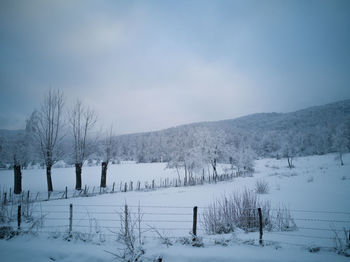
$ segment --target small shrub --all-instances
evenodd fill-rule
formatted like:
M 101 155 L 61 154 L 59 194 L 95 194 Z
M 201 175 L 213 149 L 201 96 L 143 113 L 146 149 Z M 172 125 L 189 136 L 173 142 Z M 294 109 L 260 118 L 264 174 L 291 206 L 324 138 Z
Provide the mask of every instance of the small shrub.
M 203 239 L 202 237 L 194 236 L 192 240 L 192 246 L 195 247 L 202 247 L 204 246 Z
M 334 237 L 334 242 L 337 253 L 343 255 L 347 257 L 350 257 L 350 241 L 349 237 L 350 231 L 349 231 L 344 228 L 342 232 L 340 232 L 335 229 L 333 229 Z
M 208 234 L 220 234 L 233 232 L 236 226 L 246 231 L 256 231 L 259 227 L 259 219 L 257 209 L 261 207 L 265 227 L 271 223 L 270 218 L 270 203 L 267 201 L 260 201 L 255 192 L 246 189 L 240 194 L 233 194 L 229 197 L 225 196 L 211 204 L 203 215 L 202 223 L 205 229 Z
M 256 180 L 255 188 L 255 192 L 258 194 L 265 194 L 269 193 L 269 186 L 268 182 L 267 182 L 264 180 L 258 180 L 257 182 Z
M 293 218 L 292 217 L 289 210 L 285 207 L 280 207 L 276 209 L 276 216 L 274 220 L 273 226 L 273 230 L 274 229 L 278 231 L 292 231 L 297 229 L 296 225 Z
M 179 238 L 175 241 L 183 245 L 190 245 L 191 243 L 191 239 L 188 237 L 181 237 Z
M 118 260 L 125 261 L 140 261 L 142 256 L 146 253 L 143 247 L 141 232 L 141 224 L 143 215 L 139 206 L 136 215 L 132 217 L 127 206 L 125 206 L 125 210 L 120 215 L 120 230 L 117 234 L 118 240 L 124 247 L 117 253 L 113 253 Z
M 16 231 L 10 226 L 1 226 L 0 229 L 0 239 L 10 239 L 16 235 Z

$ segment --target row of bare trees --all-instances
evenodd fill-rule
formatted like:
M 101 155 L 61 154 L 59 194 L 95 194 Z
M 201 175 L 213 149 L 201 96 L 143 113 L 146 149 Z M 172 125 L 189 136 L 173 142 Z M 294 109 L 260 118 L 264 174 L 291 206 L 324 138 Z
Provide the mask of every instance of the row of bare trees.
M 96 126 L 97 118 L 96 112 L 84 105 L 80 100 L 76 100 L 72 108 L 65 110 L 65 100 L 63 92 L 59 90 L 50 90 L 46 95 L 39 110 L 35 110 L 29 118 L 32 136 L 35 143 L 34 149 L 38 152 L 45 165 L 46 169 L 47 187 L 49 192 L 53 192 L 52 175 L 52 167 L 57 161 L 61 160 L 66 153 L 62 148 L 63 139 L 70 134 L 72 138 L 72 157 L 75 163 L 75 171 L 76 179 L 75 190 L 81 190 L 82 186 L 82 168 L 89 155 L 93 153 L 93 145 L 97 143 L 98 138 L 93 138 L 94 127 Z M 113 141 L 113 131 L 111 127 L 102 141 L 104 158 L 102 163 L 101 180 L 100 187 L 106 187 L 107 173 L 107 168 L 110 160 Z M 21 169 L 16 158 L 16 152 L 14 152 L 14 157 L 15 193 L 21 193 Z

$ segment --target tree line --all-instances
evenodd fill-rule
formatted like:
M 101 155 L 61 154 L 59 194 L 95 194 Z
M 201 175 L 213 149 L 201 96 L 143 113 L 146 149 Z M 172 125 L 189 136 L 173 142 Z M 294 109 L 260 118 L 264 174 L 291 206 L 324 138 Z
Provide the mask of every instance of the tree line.
M 21 192 L 21 175 L 22 170 L 21 165 L 27 165 L 29 161 L 33 162 L 38 161 L 45 165 L 46 171 L 47 188 L 49 192 L 53 192 L 52 175 L 52 167 L 58 161 L 63 159 L 68 156 L 74 163 L 76 179 L 75 190 L 81 190 L 82 186 L 82 172 L 83 164 L 92 153 L 94 153 L 96 141 L 98 140 L 102 142 L 100 152 L 103 157 L 100 187 L 106 187 L 107 168 L 110 160 L 111 154 L 110 154 L 113 141 L 113 132 L 112 128 L 103 134 L 99 133 L 99 138 L 93 135 L 97 120 L 97 116 L 94 110 L 85 105 L 78 98 L 71 107 L 65 107 L 65 98 L 63 92 L 59 90 L 50 90 L 45 96 L 38 110 L 34 110 L 26 122 L 26 129 L 24 133 L 18 136 L 16 140 L 12 143 L 8 144 L 6 150 L 12 154 L 13 158 L 14 178 L 15 184 L 13 193 L 17 194 Z M 101 136 L 105 138 L 101 141 Z
M 76 183 L 75 188 L 80 191 L 82 184 L 82 169 L 86 161 L 98 160 L 101 165 L 101 187 L 106 187 L 107 169 L 111 160 L 115 161 L 130 160 L 138 162 L 166 162 L 168 168 L 173 168 L 188 181 L 197 173 L 207 173 L 217 177 L 217 163 L 229 163 L 232 170 L 241 171 L 253 171 L 254 158 L 267 157 L 285 158 L 288 167 L 294 168 L 294 158 L 298 156 L 337 152 L 341 165 L 345 164 L 342 155 L 350 150 L 350 101 L 325 106 L 321 108 L 301 111 L 291 114 L 258 114 L 239 119 L 224 121 L 193 124 L 152 132 L 115 136 L 112 127 L 108 130 L 97 132 L 97 114 L 78 99 L 72 106 L 66 106 L 63 93 L 58 90 L 52 90 L 47 93 L 38 110 L 34 110 L 26 122 L 26 129 L 7 141 L 4 137 L 0 137 L 0 160 L 13 163 L 14 172 L 19 182 L 21 169 L 29 164 L 40 163 L 45 166 L 48 188 L 49 192 L 53 190 L 51 175 L 52 166 L 60 160 L 75 166 Z

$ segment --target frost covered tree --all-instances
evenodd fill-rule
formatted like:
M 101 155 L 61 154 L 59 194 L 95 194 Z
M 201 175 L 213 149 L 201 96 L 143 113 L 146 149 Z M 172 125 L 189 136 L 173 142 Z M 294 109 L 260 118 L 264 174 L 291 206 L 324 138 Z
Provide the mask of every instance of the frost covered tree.
M 63 93 L 59 90 L 50 90 L 45 97 L 40 109 L 36 114 L 35 119 L 32 123 L 34 137 L 37 143 L 39 151 L 41 152 L 41 156 L 46 166 L 46 173 L 48 190 L 50 193 L 53 189 L 51 174 L 52 165 L 62 157 L 63 153 L 60 147 L 63 138 L 62 131 L 63 120 L 62 116 L 64 103 L 64 98 Z
M 203 158 L 207 161 L 206 162 L 210 164 L 213 170 L 213 177 L 216 181 L 217 175 L 217 164 L 224 151 L 225 142 L 226 136 L 224 131 L 220 129 L 216 130 L 214 131 L 216 132 L 209 132 L 209 130 L 203 128 L 198 130 L 198 136 L 197 136 L 200 143 L 203 148 L 201 151 L 204 156 Z
M 282 142 L 282 146 L 281 148 L 283 157 L 287 159 L 289 169 L 294 168 L 293 162 L 295 155 L 296 157 L 297 150 L 297 146 L 296 139 L 298 136 L 297 134 L 287 133 L 284 138 Z
M 194 174 L 203 170 L 206 165 L 212 167 L 214 180 L 217 176 L 217 164 L 222 155 L 225 138 L 224 132 L 220 130 L 213 133 L 206 128 L 200 127 L 195 128 L 191 127 L 172 134 L 169 152 L 170 150 L 168 168 L 176 168 L 179 177 L 180 179 L 179 169 L 184 169 L 184 183 L 190 182 L 194 180 Z
M 236 168 L 237 172 L 239 173 L 243 171 L 253 171 L 254 169 L 254 165 L 255 153 L 247 142 L 245 137 L 239 136 L 238 137 L 233 140 L 235 141 L 231 141 L 226 153 L 229 157 L 229 161 L 232 169 Z
M 111 126 L 110 130 L 107 131 L 104 139 L 102 142 L 102 152 L 103 160 L 101 166 L 102 164 L 101 178 L 100 187 L 106 188 L 107 172 L 108 165 L 109 163 L 112 155 L 112 151 L 115 145 L 114 140 L 114 136 L 113 129 Z
M 69 117 L 68 118 L 73 137 L 73 152 L 75 164 L 76 182 L 75 190 L 81 190 L 82 184 L 82 169 L 84 162 L 91 153 L 91 141 L 89 141 L 89 135 L 97 120 L 97 117 L 94 111 L 84 106 L 80 100 L 77 100 L 74 105 L 71 111 L 68 112 Z
M 332 139 L 333 149 L 338 153 L 338 157 L 336 158 L 339 158 L 341 166 L 345 165 L 344 164 L 343 159 L 343 154 L 349 151 L 349 146 L 350 146 L 348 137 L 350 132 L 349 127 L 347 124 L 342 124 L 336 128 L 334 135 L 333 134 Z

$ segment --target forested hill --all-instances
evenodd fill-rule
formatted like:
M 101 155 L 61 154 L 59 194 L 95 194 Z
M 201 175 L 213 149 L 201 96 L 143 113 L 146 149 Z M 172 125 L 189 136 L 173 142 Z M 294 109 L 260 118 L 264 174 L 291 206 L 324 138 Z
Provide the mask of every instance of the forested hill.
M 289 113 L 260 113 L 229 120 L 225 120 L 208 123 L 209 124 L 227 129 L 235 128 L 239 128 L 243 130 L 247 130 L 252 128 L 264 131 L 272 131 L 274 130 L 279 131 L 288 128 L 296 131 L 307 130 L 316 126 L 326 126 L 333 127 L 350 118 L 350 99 L 341 101 L 321 106 L 317 106 Z
M 282 156 L 286 154 L 301 155 L 323 154 L 336 151 L 340 144 L 345 144 L 345 150 L 350 149 L 350 99 L 325 105 L 313 107 L 289 113 L 258 113 L 234 119 L 209 122 L 196 123 L 174 127 L 158 131 L 116 136 L 113 148 L 113 158 L 117 160 L 133 160 L 142 162 L 165 161 L 191 159 L 199 161 L 204 158 L 203 153 L 218 148 L 221 161 L 227 162 L 231 158 L 248 158 Z M 0 130 L 0 162 L 5 163 L 11 162 L 13 158 L 11 150 L 11 145 L 20 143 L 16 140 L 19 136 L 30 141 L 30 135 L 23 130 L 12 131 L 8 130 Z M 23 146 L 28 154 L 28 162 L 33 160 L 35 146 L 31 145 L 28 141 L 22 141 Z M 69 164 L 71 153 L 69 136 L 66 136 L 66 140 L 63 144 L 65 153 L 64 160 Z M 101 159 L 101 143 L 97 143 L 89 159 Z
M 296 155 L 301 155 L 322 154 L 336 151 L 333 145 L 334 136 L 337 129 L 348 129 L 343 131 L 349 135 L 350 107 L 350 99 L 341 101 L 321 106 L 317 106 L 289 113 L 259 113 L 233 119 L 209 122 L 202 122 L 179 126 L 159 131 L 137 134 L 125 135 L 117 137 L 120 154 L 136 160 L 147 161 L 158 160 L 160 154 L 167 159 L 169 154 L 180 145 L 187 147 L 191 147 L 188 137 L 198 140 L 198 136 L 205 136 L 209 135 L 216 139 L 222 139 L 218 136 L 224 136 L 223 145 L 228 154 L 233 151 L 243 151 L 242 147 L 251 149 L 255 154 L 255 156 L 275 156 L 278 154 L 282 155 L 286 147 L 292 148 Z

